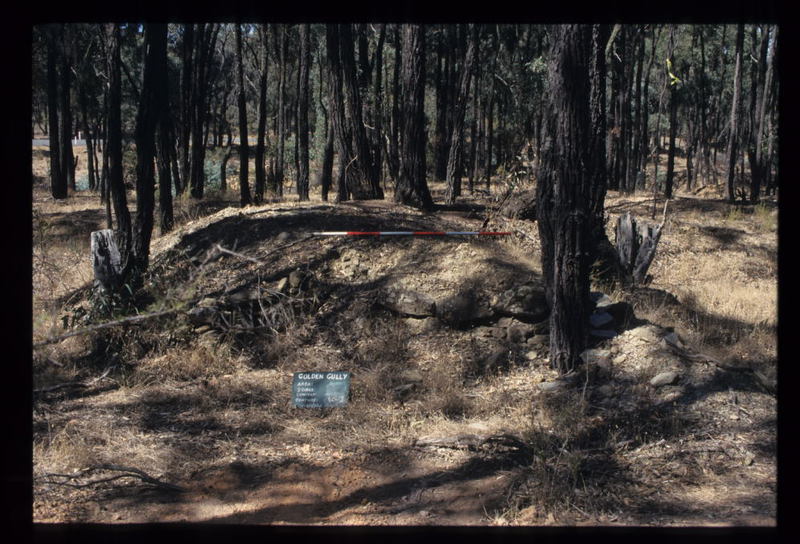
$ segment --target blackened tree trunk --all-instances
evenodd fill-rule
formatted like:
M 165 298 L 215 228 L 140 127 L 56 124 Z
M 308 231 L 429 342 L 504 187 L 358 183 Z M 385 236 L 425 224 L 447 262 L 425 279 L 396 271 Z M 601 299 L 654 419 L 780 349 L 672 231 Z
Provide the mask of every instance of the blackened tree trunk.
M 275 192 L 279 197 L 283 197 L 283 185 L 285 177 L 284 169 L 285 163 L 286 116 L 286 87 L 287 57 L 286 50 L 288 46 L 286 26 L 282 24 L 276 26 L 275 37 L 279 66 L 278 89 L 278 102 L 277 106 L 278 116 L 277 153 L 275 169 Z
M 68 187 L 74 191 L 76 190 L 75 169 L 74 155 L 72 145 L 72 117 L 70 99 L 71 77 L 71 59 L 72 39 L 69 25 L 65 24 L 61 33 L 62 43 L 62 49 L 60 57 L 61 62 L 59 95 L 60 123 L 60 146 L 61 156 L 60 161 Z
M 383 155 L 382 151 L 383 143 L 383 81 L 382 77 L 383 71 L 383 52 L 386 34 L 386 24 L 382 24 L 376 46 L 375 57 L 373 64 L 374 77 L 373 78 L 372 101 L 372 119 L 373 129 L 371 132 L 371 136 L 373 159 L 373 168 L 377 175 L 379 184 L 383 179 Z
M 351 141 L 351 151 L 353 155 L 346 159 L 345 180 L 348 191 L 353 198 L 359 200 L 366 199 L 383 198 L 383 193 L 374 164 L 362 117 L 362 109 L 355 64 L 353 37 L 350 24 L 341 24 L 339 28 L 339 60 L 346 99 L 345 105 L 346 109 L 345 117 L 348 122 L 348 130 Z
M 62 199 L 67 198 L 68 190 L 67 179 L 62 169 L 61 160 L 61 136 L 59 130 L 59 108 L 58 77 L 57 68 L 59 47 L 57 43 L 58 33 L 57 25 L 51 25 L 47 32 L 47 80 L 48 90 L 47 94 L 48 100 L 48 126 L 51 192 L 54 199 Z
M 730 203 L 735 202 L 735 168 L 738 151 L 738 128 L 742 73 L 742 61 L 744 34 L 744 23 L 737 24 L 735 63 L 733 95 L 731 109 L 728 148 L 728 164 L 727 197 Z
M 262 203 L 266 179 L 265 162 L 264 158 L 265 154 L 265 138 L 267 114 L 267 98 L 268 64 L 269 60 L 267 35 L 266 26 L 262 25 L 261 29 L 262 41 L 262 70 L 259 82 L 258 125 L 257 140 L 255 154 L 255 184 L 254 199 L 256 203 Z
M 597 177 L 597 171 L 605 166 L 595 152 L 596 145 L 590 108 L 591 82 L 590 74 L 592 47 L 592 29 L 586 25 L 560 25 L 554 29 L 549 70 L 549 96 L 548 143 L 544 152 L 537 190 L 537 216 L 542 249 L 542 266 L 546 295 L 550 308 L 550 364 L 562 374 L 575 368 L 586 345 L 589 307 L 589 268 L 590 264 L 592 183 Z
M 676 139 L 678 127 L 678 120 L 677 116 L 679 97 L 679 80 L 675 79 L 673 72 L 676 68 L 674 53 L 676 39 L 674 27 L 670 34 L 668 50 L 667 64 L 669 71 L 669 75 L 671 80 L 669 84 L 669 141 L 666 178 L 664 194 L 667 199 L 672 199 L 674 179 L 675 166 Z
M 298 146 L 298 169 L 297 190 L 300 201 L 309 200 L 309 128 L 308 117 L 309 95 L 310 45 L 310 30 L 308 24 L 301 24 L 299 29 L 300 37 L 299 90 L 297 114 L 298 120 L 298 132 L 297 136 Z
M 172 175 L 173 158 L 175 154 L 174 141 L 174 129 L 168 100 L 163 100 L 160 104 L 158 127 L 158 147 L 157 152 L 159 195 L 160 229 L 161 236 L 173 230 L 174 224 L 172 189 Z M 165 87 L 161 91 L 164 96 L 168 96 L 168 79 L 166 76 L 161 84 Z M 166 65 L 163 70 L 166 74 Z M 166 63 L 166 56 L 163 61 Z
M 447 141 L 447 130 L 448 88 L 449 82 L 448 77 L 449 59 L 450 51 L 444 43 L 444 30 L 440 30 L 437 42 L 437 61 L 435 75 L 436 103 L 435 136 L 434 175 L 437 180 L 444 180 L 446 175 L 448 148 Z
M 400 105 L 401 101 L 400 92 L 400 71 L 402 60 L 401 43 L 400 38 L 399 25 L 395 25 L 394 32 L 394 48 L 395 50 L 392 85 L 392 102 L 390 126 L 390 134 L 388 148 L 388 154 L 389 172 L 392 179 L 396 181 L 399 177 L 399 164 L 400 160 L 399 153 L 400 123 Z
M 433 202 L 426 183 L 426 162 L 425 153 L 426 149 L 424 103 L 425 81 L 425 40 L 424 29 L 419 25 L 404 25 L 402 30 L 403 36 L 403 96 L 401 149 L 400 164 L 400 175 L 397 181 L 395 201 L 401 203 L 424 209 L 432 209 Z
M 139 104 L 136 118 L 135 137 L 137 159 L 136 168 L 136 218 L 133 233 L 133 263 L 129 272 L 131 288 L 136 289 L 142 285 L 143 276 L 149 265 L 149 252 L 154 220 L 155 192 L 155 177 L 154 160 L 156 148 L 155 143 L 155 134 L 161 112 L 168 100 L 166 93 L 166 52 L 167 30 L 166 24 L 146 24 L 144 30 L 144 40 L 145 56 Z
M 462 156 L 463 150 L 463 137 L 466 108 L 473 68 L 477 50 L 477 36 L 478 30 L 477 25 L 473 25 L 471 34 L 459 80 L 458 93 L 454 110 L 453 124 L 447 170 L 447 188 L 445 198 L 447 204 L 454 204 L 456 199 L 461 193 Z
M 239 177 L 240 191 L 240 204 L 242 207 L 252 204 L 251 199 L 249 185 L 249 160 L 248 129 L 246 107 L 246 97 L 244 83 L 244 70 L 242 56 L 242 43 L 241 24 L 235 24 L 236 46 L 236 53 L 238 96 L 239 131 L 240 139 L 239 151 L 240 165 Z
M 767 172 L 763 141 L 767 106 L 770 101 L 771 95 L 775 46 L 777 42 L 777 26 L 771 28 L 775 29 L 770 33 L 771 27 L 764 25 L 764 46 L 767 50 L 762 56 L 762 69 L 764 73 L 759 90 L 759 98 L 755 114 L 754 125 L 755 134 L 753 138 L 753 151 L 751 151 L 751 175 L 750 202 L 756 204 L 759 200 L 761 187 L 764 183 Z
M 199 199 L 203 197 L 205 181 L 205 147 L 208 122 L 208 97 L 209 69 L 211 62 L 211 57 L 220 28 L 220 24 L 201 24 L 198 28 L 195 43 L 195 79 L 192 91 L 192 102 L 194 110 L 192 118 L 191 157 L 190 171 L 191 197 Z
M 176 186 L 180 192 L 189 185 L 191 160 L 190 153 L 190 140 L 192 132 L 194 106 L 192 101 L 193 95 L 192 91 L 194 78 L 193 63 L 194 41 L 194 24 L 183 24 L 182 50 L 181 98 L 180 162 L 180 179 L 183 184 L 176 180 Z
M 330 103 L 332 94 L 331 92 L 323 92 L 323 64 L 321 57 L 318 63 L 319 75 L 319 102 L 324 118 L 324 125 L 325 143 L 321 168 L 318 177 L 318 183 L 321 189 L 321 197 L 323 201 L 327 201 L 329 192 L 332 182 L 332 176 L 334 141 L 333 123 L 330 117 L 330 107 L 325 107 L 326 99 L 323 97 L 327 96 L 327 102 Z
M 118 24 L 106 24 L 108 73 L 107 132 L 108 168 L 107 183 L 117 222 L 115 233 L 117 246 L 120 252 L 122 271 L 129 270 L 132 254 L 132 233 L 130 213 L 127 206 L 127 200 L 123 178 L 122 153 L 121 96 L 120 30 Z M 128 274 L 124 271 L 123 277 Z
M 350 137 L 344 114 L 343 78 L 339 52 L 340 46 L 339 26 L 335 24 L 327 24 L 326 29 L 326 45 L 329 69 L 329 90 L 330 98 L 329 107 L 332 127 L 337 145 L 339 164 L 337 176 L 337 201 L 344 201 L 349 199 L 349 193 L 345 178 L 345 173 L 352 155 Z

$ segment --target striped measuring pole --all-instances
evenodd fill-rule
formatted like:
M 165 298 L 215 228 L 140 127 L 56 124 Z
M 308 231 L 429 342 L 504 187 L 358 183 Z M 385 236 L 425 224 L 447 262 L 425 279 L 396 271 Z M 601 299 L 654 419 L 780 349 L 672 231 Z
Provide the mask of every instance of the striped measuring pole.
M 502 236 L 511 235 L 511 232 L 481 231 L 323 231 L 311 233 L 317 236 L 466 236 Z

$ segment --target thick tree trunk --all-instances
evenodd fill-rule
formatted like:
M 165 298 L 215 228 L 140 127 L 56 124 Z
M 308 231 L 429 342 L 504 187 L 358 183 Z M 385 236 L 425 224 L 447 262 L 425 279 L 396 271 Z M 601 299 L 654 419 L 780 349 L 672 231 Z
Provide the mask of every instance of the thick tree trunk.
M 299 71 L 300 85 L 298 101 L 298 132 L 297 136 L 298 146 L 298 169 L 297 190 L 300 201 L 309 200 L 309 131 L 308 118 L 309 92 L 310 48 L 309 24 L 301 24 L 300 29 L 300 56 Z
M 400 172 L 395 193 L 395 201 L 401 203 L 424 209 L 432 209 L 433 202 L 426 183 L 426 162 L 425 153 L 426 149 L 424 103 L 425 81 L 425 30 L 419 25 L 404 25 L 402 30 L 403 34 L 403 103 Z
M 275 38 L 278 50 L 279 67 L 278 88 L 278 116 L 277 153 L 275 168 L 275 191 L 279 197 L 283 197 L 283 185 L 285 177 L 284 169 L 285 163 L 286 116 L 286 86 L 287 56 L 286 52 L 287 46 L 287 35 L 286 26 L 282 24 L 276 26 Z
M 603 165 L 595 153 L 594 131 L 590 109 L 591 85 L 592 29 L 585 25 L 558 25 L 553 30 L 549 71 L 549 95 L 548 144 L 544 152 L 537 190 L 537 206 L 538 225 L 542 247 L 542 267 L 547 300 L 551 308 L 550 323 L 550 360 L 553 367 L 563 374 L 575 368 L 586 345 L 589 308 L 589 273 L 591 245 L 591 222 L 592 185 Z
M 466 104 L 468 98 L 473 68 L 476 58 L 477 46 L 477 26 L 473 25 L 471 34 L 459 80 L 458 93 L 454 110 L 453 125 L 447 170 L 447 189 L 445 197 L 446 203 L 452 205 L 461 193 L 463 139 Z
M 399 25 L 395 25 L 394 34 L 394 41 L 395 49 L 393 73 L 392 86 L 392 102 L 390 128 L 390 134 L 388 148 L 388 156 L 389 170 L 391 178 L 396 181 L 399 176 L 399 167 L 400 159 L 399 154 L 400 122 L 400 105 L 401 101 L 400 92 L 400 71 L 402 60 L 401 45 L 399 29 Z
M 239 151 L 240 165 L 239 177 L 240 193 L 240 205 L 243 207 L 252 204 L 249 186 L 249 160 L 248 129 L 246 109 L 246 99 L 243 74 L 244 70 L 242 55 L 242 40 L 241 25 L 235 24 L 236 46 L 236 53 L 238 96 L 239 131 L 240 139 Z
M 326 45 L 329 68 L 329 84 L 331 124 L 334 133 L 338 151 L 339 166 L 337 176 L 337 201 L 344 201 L 349 199 L 349 193 L 345 179 L 345 173 L 351 157 L 351 144 L 344 113 L 343 78 L 340 60 L 339 45 L 340 40 L 338 24 L 327 24 L 326 29 Z
M 730 119 L 730 128 L 728 144 L 728 163 L 727 196 L 729 202 L 734 203 L 736 195 L 735 192 L 735 168 L 738 151 L 738 140 L 737 142 L 740 99 L 741 91 L 742 67 L 742 61 L 744 34 L 744 24 L 741 23 L 737 25 L 734 82 L 733 94 Z

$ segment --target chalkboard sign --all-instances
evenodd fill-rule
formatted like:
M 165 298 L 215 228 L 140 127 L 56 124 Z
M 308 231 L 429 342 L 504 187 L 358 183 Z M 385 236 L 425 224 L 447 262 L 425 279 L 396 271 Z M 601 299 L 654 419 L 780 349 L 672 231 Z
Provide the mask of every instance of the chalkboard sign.
M 292 401 L 294 406 L 302 408 L 320 408 L 346 406 L 349 396 L 350 372 L 300 372 L 294 373 L 292 389 Z

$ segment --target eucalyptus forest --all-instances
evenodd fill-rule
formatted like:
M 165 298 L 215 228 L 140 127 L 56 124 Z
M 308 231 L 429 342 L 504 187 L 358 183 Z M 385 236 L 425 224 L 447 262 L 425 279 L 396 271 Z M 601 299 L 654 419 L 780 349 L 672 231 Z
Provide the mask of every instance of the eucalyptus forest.
M 780 28 L 777 24 L 518 24 L 281 23 L 263 22 L 47 24 L 32 27 L 31 100 L 33 227 L 33 521 L 135 523 L 162 521 L 321 525 L 776 525 L 777 264 Z M 298 378 L 346 375 L 348 393 L 335 404 L 306 407 L 295 398 Z

